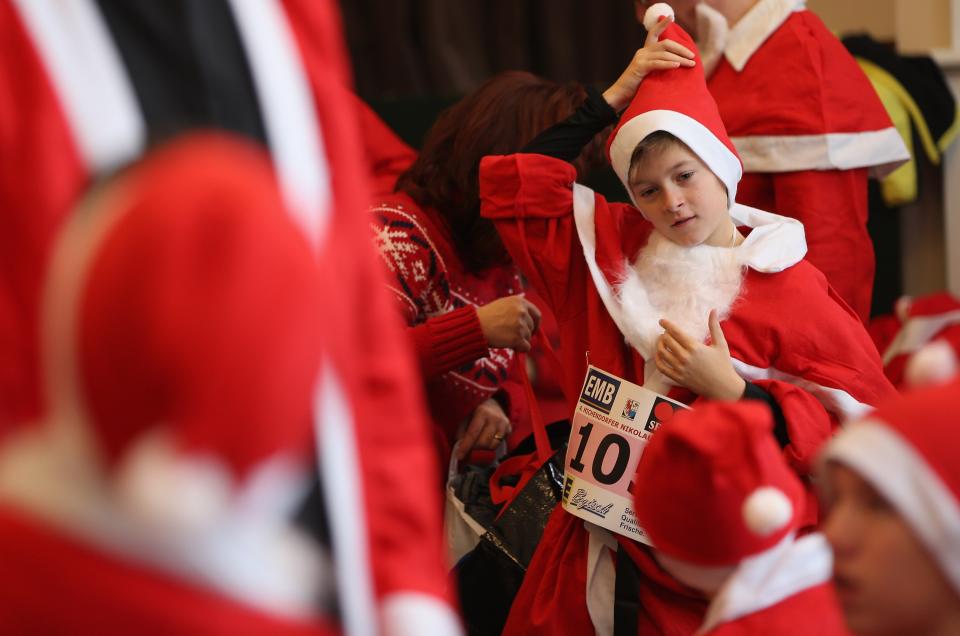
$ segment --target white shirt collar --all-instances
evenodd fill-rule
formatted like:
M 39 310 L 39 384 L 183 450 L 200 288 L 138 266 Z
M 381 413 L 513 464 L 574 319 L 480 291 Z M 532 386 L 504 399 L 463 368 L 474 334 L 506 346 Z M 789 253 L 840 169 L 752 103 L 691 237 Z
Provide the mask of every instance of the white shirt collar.
M 707 44 L 707 49 L 722 48 L 724 57 L 737 72 L 741 72 L 753 55 L 763 44 L 787 19 L 794 12 L 805 10 L 805 0 L 760 0 L 737 23 L 724 34 L 716 34 L 717 25 L 705 15 L 700 16 L 702 25 L 707 27 L 707 33 L 701 33 L 699 38 Z M 722 42 L 716 42 L 719 36 Z
M 759 272 L 772 273 L 782 271 L 798 263 L 806 255 L 807 249 L 804 226 L 797 220 L 736 203 L 730 208 L 730 215 L 737 226 L 752 228 L 751 232 L 737 249 L 740 260 L 745 265 Z

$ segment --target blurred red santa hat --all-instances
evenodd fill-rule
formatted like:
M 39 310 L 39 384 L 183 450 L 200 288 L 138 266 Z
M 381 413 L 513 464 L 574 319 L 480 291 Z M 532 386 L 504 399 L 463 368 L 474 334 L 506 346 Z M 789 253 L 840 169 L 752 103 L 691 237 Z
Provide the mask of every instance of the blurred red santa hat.
M 131 513 L 173 532 L 211 524 L 240 491 L 248 475 L 279 455 L 304 464 L 311 444 L 310 399 L 319 367 L 321 312 L 315 265 L 309 246 L 287 215 L 267 156 L 247 144 L 215 135 L 201 135 L 160 149 L 93 196 L 64 234 L 52 270 L 45 319 L 49 400 L 54 421 L 78 421 L 104 474 L 119 481 L 117 489 Z
M 798 526 L 804 498 L 802 485 L 786 464 L 772 435 L 773 419 L 768 407 L 760 403 L 745 401 L 733 403 L 708 403 L 692 411 L 684 412 L 659 429 L 645 450 L 638 467 L 635 499 L 638 521 L 647 532 L 657 550 L 671 558 L 698 566 L 729 566 L 774 547 Z
M 948 383 L 911 391 L 882 406 L 862 420 L 848 426 L 828 444 L 821 456 L 821 463 L 835 462 L 849 467 L 875 488 L 900 514 L 937 561 L 956 591 L 960 593 L 960 464 L 957 460 L 960 449 L 957 433 L 960 428 L 960 379 Z
M 608 141 L 608 156 L 616 173 L 632 198 L 629 185 L 630 161 L 637 144 L 654 132 L 665 131 L 683 141 L 714 173 L 726 187 L 729 206 L 733 206 L 738 182 L 742 175 L 742 165 L 734 147 L 727 134 L 716 104 L 706 86 L 702 61 L 693 40 L 681 27 L 674 23 L 669 25 L 659 39 L 671 39 L 696 53 L 695 66 L 652 72 L 645 77 Z M 666 3 L 657 3 L 647 9 L 643 23 L 649 31 L 660 19 L 673 20 L 674 10 Z

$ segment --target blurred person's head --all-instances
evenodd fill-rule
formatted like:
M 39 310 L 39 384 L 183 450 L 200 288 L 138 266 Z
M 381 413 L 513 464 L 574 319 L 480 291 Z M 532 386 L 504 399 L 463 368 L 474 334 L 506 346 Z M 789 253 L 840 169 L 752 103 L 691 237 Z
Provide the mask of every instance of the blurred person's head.
M 470 270 L 478 271 L 490 266 L 507 262 L 509 258 L 490 220 L 479 217 L 479 163 L 484 156 L 517 152 L 540 132 L 570 116 L 586 98 L 586 92 L 580 84 L 570 83 L 562 85 L 525 72 L 510 71 L 495 76 L 441 114 L 427 134 L 417 160 L 398 180 L 397 190 L 408 193 L 418 204 L 436 209 L 449 224 L 458 253 Z M 580 172 L 588 171 L 591 163 L 601 163 L 600 146 L 598 142 L 588 146 L 575 164 Z
M 821 488 L 826 510 L 823 530 L 834 550 L 834 579 L 848 627 L 859 636 L 918 636 L 960 633 L 960 461 L 960 381 L 912 392 L 849 426 L 828 445 L 822 456 Z

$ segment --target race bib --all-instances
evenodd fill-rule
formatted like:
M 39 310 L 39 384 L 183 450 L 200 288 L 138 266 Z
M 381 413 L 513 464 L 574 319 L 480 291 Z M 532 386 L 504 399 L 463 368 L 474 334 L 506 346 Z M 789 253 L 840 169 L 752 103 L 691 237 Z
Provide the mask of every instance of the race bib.
M 657 427 L 671 419 L 677 409 L 688 409 L 685 405 L 589 365 L 573 420 L 567 451 L 562 506 L 570 513 L 611 531 L 650 545 L 647 535 L 637 522 L 633 507 L 633 491 L 644 486 L 633 482 L 638 462 L 647 443 Z

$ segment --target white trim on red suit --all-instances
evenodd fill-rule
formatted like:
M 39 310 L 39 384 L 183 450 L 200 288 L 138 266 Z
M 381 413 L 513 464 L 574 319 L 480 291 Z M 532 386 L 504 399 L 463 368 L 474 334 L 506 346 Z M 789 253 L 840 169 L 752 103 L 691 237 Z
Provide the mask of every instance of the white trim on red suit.
M 31 35 L 61 102 L 65 115 L 84 161 L 97 172 L 109 171 L 139 156 L 146 145 L 146 127 L 131 84 L 101 15 L 90 0 L 61 0 L 55 3 L 44 0 L 11 0 Z
M 698 634 L 705 634 L 719 625 L 771 607 L 798 593 L 829 581 L 832 574 L 832 553 L 823 535 L 816 533 L 797 539 L 792 533 L 772 548 L 760 554 L 744 559 L 712 600 Z

